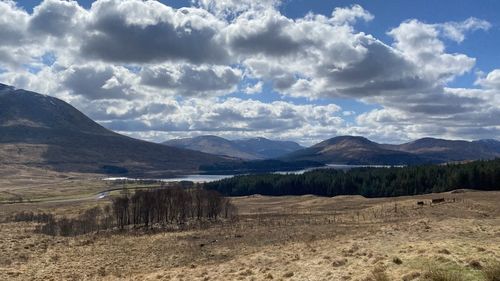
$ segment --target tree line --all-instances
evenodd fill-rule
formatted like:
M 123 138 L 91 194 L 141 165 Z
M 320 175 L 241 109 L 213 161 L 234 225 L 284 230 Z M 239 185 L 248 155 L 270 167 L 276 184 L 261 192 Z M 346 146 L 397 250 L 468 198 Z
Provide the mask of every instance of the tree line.
M 152 190 L 138 190 L 131 196 L 126 195 L 114 198 L 112 206 L 113 211 L 117 225 L 121 230 L 130 225 L 136 227 L 141 226 L 150 227 L 154 224 L 164 225 L 163 226 L 172 224 L 183 225 L 192 220 L 205 220 L 214 221 L 221 217 L 226 218 L 231 218 L 235 216 L 237 212 L 236 207 L 232 204 L 228 198 L 224 197 L 217 191 L 198 188 L 187 189 L 177 188 L 164 188 Z
M 345 171 L 332 169 L 321 169 L 299 174 L 268 174 L 239 176 L 205 184 L 204 188 L 217 191 L 229 196 L 239 196 L 257 194 L 278 196 L 283 195 L 299 195 L 312 194 L 322 196 L 351 195 L 362 195 L 366 197 L 381 197 L 415 195 L 436 192 L 443 192 L 461 188 L 485 190 L 500 190 L 500 159 L 486 161 L 478 161 L 462 164 L 430 165 L 382 168 L 357 168 Z
M 57 217 L 52 214 L 41 214 L 25 213 L 15 214 L 13 221 L 35 221 L 41 223 L 36 231 L 49 235 L 73 236 L 113 229 L 123 230 L 133 228 L 151 228 L 155 227 L 172 228 L 179 228 L 193 226 L 200 222 L 215 222 L 221 219 L 235 219 L 237 215 L 237 209 L 228 198 L 224 197 L 217 191 L 198 188 L 185 189 L 178 187 L 171 187 L 146 190 L 138 190 L 132 194 L 125 193 L 111 199 L 111 204 L 101 207 L 95 207 L 87 210 L 75 217 Z

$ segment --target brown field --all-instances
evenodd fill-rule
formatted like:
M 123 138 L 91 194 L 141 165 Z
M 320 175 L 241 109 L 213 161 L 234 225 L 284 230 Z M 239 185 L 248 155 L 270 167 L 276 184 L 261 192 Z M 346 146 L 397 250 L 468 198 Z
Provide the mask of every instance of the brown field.
M 275 197 L 255 196 L 232 198 L 239 210 L 239 222 L 226 222 L 204 229 L 176 232 L 134 230 L 127 233 L 104 233 L 80 236 L 75 238 L 46 236 L 32 232 L 36 225 L 32 223 L 0 223 L 0 280 L 305 280 L 500 280 L 484 278 L 482 268 L 500 262 L 500 192 L 469 192 L 449 193 L 411 197 L 368 199 L 358 196 L 345 196 L 330 198 L 311 196 L 295 196 Z M 0 215 L 4 215 L 21 210 L 48 210 L 61 214 L 76 214 L 81 210 L 93 205 L 107 203 L 85 195 L 106 188 L 92 180 L 81 196 L 74 200 L 44 200 L 34 203 L 0 204 Z M 443 270 L 455 276 L 450 279 L 430 279 L 428 271 Z M 430 198 L 447 198 L 445 203 L 430 205 Z M 417 206 L 416 201 L 425 201 L 426 206 Z M 58 199 L 58 188 L 50 194 Z M 20 187 L 14 191 L 26 196 Z M 11 184 L 0 190 L 9 192 Z M 86 183 L 77 179 L 78 185 Z

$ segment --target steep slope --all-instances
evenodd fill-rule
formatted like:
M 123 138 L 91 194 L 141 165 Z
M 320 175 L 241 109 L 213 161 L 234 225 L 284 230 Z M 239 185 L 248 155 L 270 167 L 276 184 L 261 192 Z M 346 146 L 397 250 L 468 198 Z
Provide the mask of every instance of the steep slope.
M 294 152 L 282 157 L 283 160 L 296 161 L 301 160 L 316 161 L 327 164 L 384 164 L 389 165 L 410 164 L 422 163 L 426 161 L 419 157 L 407 152 L 391 150 L 384 147 L 363 137 L 353 136 L 341 136 L 326 140 L 311 147 Z
M 291 141 L 277 141 L 259 137 L 259 138 L 244 139 L 238 140 L 228 140 L 220 137 L 208 135 L 210 136 L 202 136 L 191 138 L 175 139 L 164 142 L 163 144 L 176 147 L 189 149 L 217 155 L 223 155 L 248 160 L 270 159 L 278 157 L 297 150 L 301 149 L 302 147 L 296 143 Z
M 18 89 L 0 83 L 0 165 L 28 165 L 40 167 L 46 167 L 60 171 L 95 172 L 103 172 L 137 174 L 159 174 L 180 173 L 198 170 L 199 166 L 228 161 L 228 159 L 203 153 L 156 144 L 127 137 L 110 131 L 99 125 L 70 105 L 56 98 Z
M 497 157 L 500 157 L 500 142 L 493 140 L 468 141 L 460 140 L 450 140 L 431 138 L 424 138 L 411 142 L 393 146 L 393 148 L 397 150 L 411 153 L 432 161 L 439 162 L 460 161 L 467 160 L 490 159 Z
M 174 147 L 189 149 L 217 155 L 225 155 L 237 158 L 245 159 L 250 160 L 260 159 L 259 157 L 253 154 L 240 149 L 238 145 L 229 140 L 220 137 L 208 135 L 206 136 L 200 136 L 192 138 L 174 139 L 164 142 L 163 144 Z

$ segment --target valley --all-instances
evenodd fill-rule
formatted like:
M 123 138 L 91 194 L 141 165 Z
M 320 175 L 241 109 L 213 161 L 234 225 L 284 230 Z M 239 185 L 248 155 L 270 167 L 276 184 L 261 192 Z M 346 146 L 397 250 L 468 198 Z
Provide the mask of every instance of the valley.
M 212 136 L 160 144 L 130 138 L 104 128 L 62 100 L 0 85 L 0 252 L 0 280 L 280 280 L 427 281 L 442 280 L 465 281 L 494 281 L 500 270 L 500 201 L 498 165 L 499 142 L 495 140 L 460 141 L 426 138 L 398 145 L 377 143 L 360 136 L 337 136 L 307 148 L 300 147 L 297 143 L 256 138 L 231 141 Z M 37 108 L 27 112 L 22 108 Z
M 445 0 L 439 1 L 168 0 L 0 0 L 0 281 L 500 281 L 500 19 L 500 1 Z

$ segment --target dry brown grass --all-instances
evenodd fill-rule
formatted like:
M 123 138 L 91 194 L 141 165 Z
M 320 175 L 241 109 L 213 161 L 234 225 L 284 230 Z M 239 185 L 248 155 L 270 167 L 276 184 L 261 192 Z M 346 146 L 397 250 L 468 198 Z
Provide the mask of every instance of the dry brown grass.
M 123 234 L 104 233 L 73 238 L 53 237 L 33 233 L 34 223 L 7 223 L 0 226 L 0 280 L 350 280 L 354 281 L 369 280 L 448 280 L 424 278 L 438 278 L 440 272 L 428 277 L 429 263 L 445 270 L 458 271 L 464 280 L 485 280 L 482 271 L 469 265 L 475 260 L 486 268 L 500 257 L 500 192 L 474 192 L 460 194 L 456 202 L 422 208 L 416 207 L 416 201 L 429 199 L 433 195 L 372 200 L 359 197 L 323 198 L 312 196 L 269 197 L 255 196 L 235 198 L 234 203 L 240 207 L 240 219 L 238 223 L 182 232 L 146 232 L 138 230 Z M 60 213 L 71 212 L 91 204 L 91 201 L 77 204 L 22 204 L 23 208 L 47 208 Z M 398 203 L 398 213 L 394 212 L 394 203 Z M 10 212 L 15 206 L 8 206 Z M 403 262 L 395 262 L 396 258 Z

